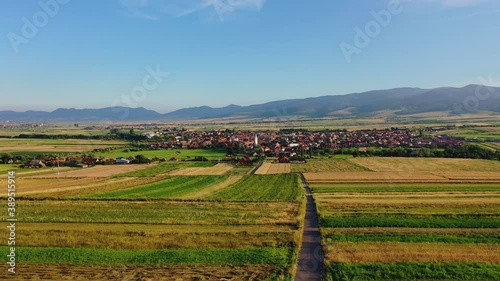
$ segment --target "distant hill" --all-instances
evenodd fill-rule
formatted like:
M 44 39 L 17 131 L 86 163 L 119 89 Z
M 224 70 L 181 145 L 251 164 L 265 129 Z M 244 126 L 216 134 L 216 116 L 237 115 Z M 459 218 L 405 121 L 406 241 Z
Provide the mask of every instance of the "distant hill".
M 452 114 L 467 113 L 474 113 L 474 111 L 488 111 L 500 113 L 500 87 L 490 87 L 491 92 L 487 89 L 478 85 L 469 85 L 462 88 L 447 87 L 431 89 L 409 88 L 400 88 L 342 95 L 333 95 L 310 98 L 275 101 L 263 104 L 245 106 L 231 105 L 220 108 L 214 108 L 206 106 L 180 109 L 169 113 L 163 114 L 143 108 L 110 107 L 99 109 L 58 109 L 52 112 L 34 111 L 21 112 L 7 111 L 0 111 L 0 121 L 49 121 L 53 122 L 76 121 L 100 121 L 104 120 L 117 121 L 168 120 L 210 119 L 231 117 L 238 118 L 306 117 L 310 118 L 333 117 L 364 117 L 374 115 L 382 111 L 390 111 L 397 115 L 402 115 L 432 112 L 440 112 Z

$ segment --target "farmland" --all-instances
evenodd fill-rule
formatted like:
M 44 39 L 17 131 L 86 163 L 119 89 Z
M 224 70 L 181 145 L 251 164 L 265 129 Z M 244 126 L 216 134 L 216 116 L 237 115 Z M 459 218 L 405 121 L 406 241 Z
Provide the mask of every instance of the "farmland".
M 50 139 L 22 139 L 6 138 L 4 139 L 0 138 L 0 152 L 21 153 L 21 152 L 44 153 L 60 153 L 83 152 L 92 151 L 90 150 L 114 147 L 124 147 L 128 142 L 115 140 L 110 141 L 106 140 L 89 140 L 67 139 L 58 140 Z
M 318 206 L 327 266 L 327 280 L 496 280 L 500 269 L 499 250 L 500 218 L 498 212 L 500 205 L 500 177 L 494 168 L 497 162 L 477 160 L 447 159 L 425 162 L 420 159 L 386 158 L 359 158 L 348 160 L 373 171 L 305 174 L 310 183 Z
M 226 151 L 221 150 L 221 151 L 206 149 L 173 149 L 151 150 L 131 151 L 126 149 L 124 150 L 115 150 L 115 151 L 99 153 L 100 156 L 105 157 L 117 158 L 124 157 L 124 158 L 133 157 L 139 154 L 152 158 L 155 157 L 169 159 L 173 157 L 180 159 L 184 159 L 188 160 L 193 159 L 196 157 L 205 157 L 210 160 L 219 160 L 226 157 Z
M 99 278 L 131 277 L 142 273 L 158 280 L 177 278 L 182 275 L 211 280 L 221 275 L 236 280 L 255 278 L 262 280 L 286 280 L 292 275 L 300 239 L 302 189 L 298 184 L 298 176 L 292 174 L 259 176 L 248 174 L 252 167 L 236 167 L 232 165 L 190 161 L 156 163 L 145 165 L 107 165 L 81 169 L 44 169 L 19 173 L 17 180 L 19 197 L 16 202 L 19 206 L 18 220 L 23 221 L 22 233 L 18 235 L 16 254 L 24 256 L 16 260 L 28 271 L 16 275 L 18 279 L 42 279 L 48 276 L 60 280 Z M 252 197 L 245 198 L 236 196 L 234 191 L 251 188 Z M 109 273 L 95 273 L 100 269 L 107 269 Z M 7 220 L 4 213 L 0 219 Z M 3 253 L 7 247 L 0 247 Z
M 265 162 L 257 169 L 258 170 L 254 173 L 258 175 L 273 174 L 281 174 L 290 173 L 291 171 L 291 165 L 288 163 L 273 163 Z
M 297 174 L 281 174 L 279 175 L 250 175 L 246 176 L 239 182 L 212 195 L 207 197 L 207 199 L 212 200 L 245 201 L 278 201 L 282 200 L 295 201 L 301 199 L 303 192 L 299 184 L 299 180 Z
M 311 160 L 306 163 L 300 164 L 296 164 L 292 165 L 292 172 L 303 173 L 328 172 L 354 172 L 369 171 L 369 169 L 357 164 L 352 161 L 348 159 L 335 159 L 331 160 Z
M 218 183 L 226 181 L 229 177 L 221 176 L 180 176 L 176 177 L 171 177 L 155 182 L 149 184 L 141 185 L 109 191 L 102 193 L 95 193 L 87 198 L 116 198 L 139 199 L 144 199 L 155 198 L 159 199 L 164 198 L 182 198 L 191 194 L 199 192 L 206 188 L 210 188 Z

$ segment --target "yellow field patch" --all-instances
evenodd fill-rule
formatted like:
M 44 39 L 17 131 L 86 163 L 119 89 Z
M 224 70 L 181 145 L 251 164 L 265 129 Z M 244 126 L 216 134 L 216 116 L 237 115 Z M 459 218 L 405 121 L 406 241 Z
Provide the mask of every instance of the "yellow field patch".
M 373 171 L 384 172 L 392 171 L 397 172 L 453 172 L 462 171 L 467 172 L 471 171 L 490 172 L 495 172 L 500 171 L 500 162 L 498 161 L 471 159 L 432 158 L 414 158 L 392 157 L 362 157 L 348 160 L 354 163 L 365 167 Z
M 387 242 L 339 242 L 327 245 L 326 249 L 328 262 L 365 263 L 392 262 L 477 262 L 500 263 L 500 245 L 490 244 L 453 244 L 431 243 L 409 243 Z
M 308 181 L 313 182 L 407 182 L 444 182 L 449 181 L 446 177 L 424 172 L 396 172 L 398 173 L 390 172 L 334 172 L 330 173 L 304 173 L 304 175 Z
M 70 171 L 61 172 L 58 177 L 57 172 L 46 175 L 35 176 L 32 178 L 79 178 L 83 177 L 96 178 L 104 178 L 119 174 L 130 172 L 143 169 L 156 165 L 156 164 L 139 165 L 137 164 L 126 164 L 122 165 L 97 165 L 93 167 L 85 168 L 75 168 Z
M 204 176 L 217 175 L 223 175 L 230 171 L 233 167 L 232 165 L 228 164 L 222 164 L 220 163 L 212 167 L 197 167 L 185 168 L 179 169 L 169 173 L 168 175 L 173 176 L 201 176 L 206 175 Z
M 256 174 L 258 175 L 267 174 L 272 164 L 273 163 L 265 162 L 263 163 L 262 163 L 260 167 L 259 167 L 255 173 Z

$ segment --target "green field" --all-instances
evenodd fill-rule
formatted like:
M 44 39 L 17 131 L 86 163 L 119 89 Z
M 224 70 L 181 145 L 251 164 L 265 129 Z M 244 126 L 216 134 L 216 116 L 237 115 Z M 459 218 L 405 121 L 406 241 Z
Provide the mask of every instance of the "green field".
M 226 264 L 233 265 L 256 264 L 272 264 L 282 268 L 289 265 L 291 252 L 289 248 L 270 248 L 226 249 L 183 249 L 161 250 L 94 249 L 86 248 L 21 247 L 16 248 L 19 263 L 46 263 L 86 265 L 140 265 L 144 264 L 148 265 L 165 264 L 192 264 L 217 265 Z M 1 252 L 7 254 L 9 247 L 1 246 Z
M 437 193 L 440 192 L 500 192 L 500 184 L 477 184 L 447 183 L 389 183 L 368 183 L 346 184 L 341 183 L 337 184 L 327 183 L 315 183 L 310 185 L 315 193 L 408 193 L 431 192 Z
M 277 175 L 247 175 L 237 183 L 219 192 L 209 196 L 205 199 L 212 200 L 237 201 L 295 201 L 300 199 L 303 193 L 302 188 L 299 183 L 299 177 L 295 174 L 279 174 Z
M 499 280 L 500 265 L 496 264 L 478 263 L 446 263 L 412 262 L 410 263 L 385 263 L 363 264 L 335 263 L 328 265 L 327 269 L 327 280 L 332 281 L 370 281 L 383 280 L 392 281 L 415 280 L 440 281 L 492 281 Z
M 225 176 L 177 176 L 175 177 L 170 177 L 150 184 L 146 184 L 122 189 L 109 191 L 102 193 L 95 193 L 84 198 L 104 199 L 120 198 L 127 199 L 144 199 L 179 198 L 212 186 L 225 180 L 229 177 Z
M 500 272 L 500 261 L 497 257 L 500 250 L 500 217 L 499 212 L 500 184 L 436 183 L 340 183 L 320 183 L 311 185 L 317 202 L 326 254 L 326 280 L 372 280 L 376 281 L 395 280 L 497 280 Z
M 178 169 L 192 167 L 211 167 L 217 164 L 213 162 L 167 162 L 165 163 L 161 163 L 155 166 L 150 167 L 132 172 L 124 173 L 115 176 L 117 177 L 153 177 L 168 173 Z

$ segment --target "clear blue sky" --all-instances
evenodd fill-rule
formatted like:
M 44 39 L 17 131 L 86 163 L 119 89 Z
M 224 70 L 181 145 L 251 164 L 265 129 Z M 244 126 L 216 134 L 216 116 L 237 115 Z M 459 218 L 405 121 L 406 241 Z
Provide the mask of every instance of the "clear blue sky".
M 163 113 L 184 107 L 207 105 L 220 106 L 231 104 L 247 105 L 275 100 L 339 94 L 406 86 L 427 88 L 445 86 L 462 86 L 472 83 L 479 83 L 478 76 L 491 77 L 500 83 L 500 0 L 400 0 L 402 12 L 392 14 L 390 23 L 376 31 L 370 43 L 351 56 L 351 63 L 347 61 L 340 47 L 342 42 L 355 46 L 355 27 L 363 29 L 374 19 L 372 11 L 388 10 L 388 0 L 128 0 L 40 0 L 44 3 L 60 1 L 57 11 L 48 15 L 38 1 L 18 0 L 0 1 L 0 110 L 53 110 L 60 107 L 92 108 L 126 104 L 118 101 L 124 96 L 129 98 L 134 87 L 142 85 L 148 66 L 169 73 L 169 77 L 138 99 L 132 99 L 135 105 L 153 109 Z M 23 18 L 39 26 L 34 34 L 29 33 Z M 44 25 L 44 12 L 49 21 Z

